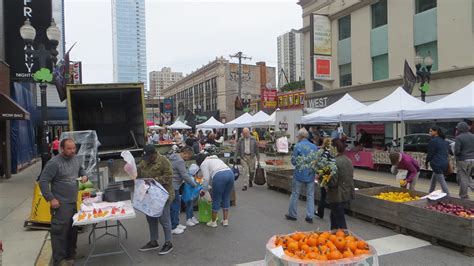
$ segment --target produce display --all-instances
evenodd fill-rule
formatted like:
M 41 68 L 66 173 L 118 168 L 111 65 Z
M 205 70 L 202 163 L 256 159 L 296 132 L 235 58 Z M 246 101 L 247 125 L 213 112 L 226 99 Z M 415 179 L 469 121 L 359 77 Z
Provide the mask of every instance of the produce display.
M 159 141 L 159 145 L 170 145 L 175 144 L 175 142 L 171 140 L 162 140 L 164 141 Z
M 89 179 L 86 183 L 78 182 L 79 183 L 78 187 L 80 191 L 88 192 L 91 193 L 96 192 L 96 188 L 95 190 L 94 185 Z
M 394 202 L 406 202 L 420 199 L 421 198 L 417 196 L 413 197 L 407 192 L 383 192 L 373 197 L 380 199 L 389 201 Z
M 274 242 L 275 247 L 282 247 L 285 255 L 289 257 L 307 261 L 329 261 L 343 259 L 349 259 L 363 255 L 372 255 L 368 244 L 363 240 L 341 230 L 332 232 L 328 231 L 324 232 L 298 232 L 288 235 L 276 235 Z
M 425 206 L 424 208 L 437 211 L 440 212 L 455 215 L 461 217 L 470 218 L 474 218 L 474 209 L 469 209 L 464 207 L 460 205 L 441 202 L 431 205 Z

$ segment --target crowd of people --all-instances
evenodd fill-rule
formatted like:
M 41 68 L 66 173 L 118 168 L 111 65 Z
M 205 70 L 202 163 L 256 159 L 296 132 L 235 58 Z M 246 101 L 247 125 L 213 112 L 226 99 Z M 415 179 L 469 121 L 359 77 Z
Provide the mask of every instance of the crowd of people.
M 146 216 L 151 240 L 138 250 L 143 251 L 159 249 L 159 232 L 158 225 L 161 224 L 164 234 L 164 243 L 158 254 L 165 255 L 173 250 L 172 235 L 184 233 L 185 229 L 199 223 L 193 212 L 194 202 L 186 199 L 186 221 L 180 223 L 181 202 L 180 187 L 184 184 L 193 188 L 201 186 L 201 193 L 211 193 L 212 209 L 211 219 L 206 225 L 213 228 L 217 227 L 218 213 L 222 208 L 222 226 L 229 226 L 229 216 L 230 198 L 234 185 L 235 172 L 229 166 L 216 156 L 201 152 L 200 146 L 207 143 L 215 145 L 223 142 L 222 134 L 209 131 L 206 137 L 201 130 L 195 136 L 191 131 L 171 132 L 164 130 L 158 132 L 150 132 L 148 143 L 144 148 L 141 162 L 137 165 L 138 177 L 146 182 L 158 182 L 167 190 L 169 197 L 159 218 Z M 354 178 L 354 169 L 352 163 L 344 154 L 346 147 L 341 135 L 327 136 L 321 135 L 314 127 L 308 132 L 304 127 L 297 132 L 297 142 L 292 152 L 291 162 L 295 167 L 290 200 L 286 219 L 297 221 L 297 203 L 302 189 L 306 189 L 306 222 L 313 223 L 314 215 L 323 219 L 327 201 L 331 210 L 330 217 L 330 229 L 347 229 L 343 208 L 355 197 Z M 42 194 L 51 206 L 51 237 L 54 264 L 58 265 L 67 260 L 74 258 L 78 231 L 72 225 L 72 216 L 76 213 L 77 181 L 86 182 L 88 179 L 75 154 L 76 147 L 73 139 L 67 138 L 57 142 L 55 146 L 59 146 L 58 153 L 46 165 L 39 179 L 39 183 Z M 450 167 L 447 150 L 452 148 L 456 157 L 457 176 L 460 187 L 459 196 L 463 199 L 468 199 L 468 189 L 474 190 L 472 175 L 474 168 L 474 135 L 470 131 L 473 126 L 461 121 L 456 127 L 457 131 L 454 146 L 450 148 L 444 139 L 445 135 L 442 129 L 433 125 L 428 132 L 432 137 L 429 143 L 426 162 L 433 170 L 430 188 L 431 193 L 439 182 L 443 191 L 450 195 L 444 178 Z M 240 138 L 236 143 L 234 160 L 240 159 L 242 174 L 244 180 L 242 190 L 246 191 L 253 186 L 256 165 L 260 164 L 260 154 L 255 133 L 244 127 Z M 390 159 L 394 173 L 401 169 L 407 170 L 402 187 L 407 187 L 413 192 L 420 173 L 420 165 L 409 154 L 401 152 L 390 152 Z M 180 149 L 168 156 L 161 155 L 153 144 L 162 140 L 172 140 L 180 144 Z M 313 165 L 314 158 L 333 164 L 336 170 L 326 180 L 325 173 Z M 321 198 L 316 212 L 314 204 L 314 195 L 315 185 L 320 191 Z M 187 168 L 185 163 L 195 157 L 196 163 Z M 202 186 L 196 182 L 196 176 L 202 177 Z

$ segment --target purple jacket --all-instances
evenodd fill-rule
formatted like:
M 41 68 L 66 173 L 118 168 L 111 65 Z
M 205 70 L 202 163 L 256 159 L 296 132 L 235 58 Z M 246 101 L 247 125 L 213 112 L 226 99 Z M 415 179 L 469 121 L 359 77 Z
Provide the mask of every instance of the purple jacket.
M 407 179 L 407 182 L 411 183 L 420 169 L 419 165 L 417 161 L 407 154 L 403 153 L 400 153 L 402 157 L 401 160 L 398 165 L 398 169 L 402 169 L 408 171 L 406 179 Z

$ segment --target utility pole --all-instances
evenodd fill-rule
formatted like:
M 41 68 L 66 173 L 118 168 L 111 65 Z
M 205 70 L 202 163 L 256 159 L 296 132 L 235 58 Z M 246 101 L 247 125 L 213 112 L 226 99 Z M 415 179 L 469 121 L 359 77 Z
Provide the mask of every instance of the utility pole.
M 242 97 L 242 94 L 241 96 L 242 88 L 242 59 L 250 60 L 253 58 L 245 56 L 241 51 L 239 52 L 238 52 L 234 55 L 230 55 L 231 58 L 238 58 L 239 62 L 238 67 L 238 96 L 241 101 Z

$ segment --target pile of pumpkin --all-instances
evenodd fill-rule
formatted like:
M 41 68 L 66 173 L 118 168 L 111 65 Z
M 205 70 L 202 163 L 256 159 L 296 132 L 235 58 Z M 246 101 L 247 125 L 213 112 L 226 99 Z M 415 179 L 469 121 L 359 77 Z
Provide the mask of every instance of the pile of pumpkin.
M 368 244 L 363 240 L 359 239 L 352 235 L 348 234 L 341 230 L 334 232 L 298 232 L 288 235 L 275 236 L 275 247 L 281 246 L 283 248 L 285 255 L 294 258 L 304 260 L 316 260 L 321 261 L 336 260 L 345 258 L 350 259 L 365 254 L 371 254 Z

